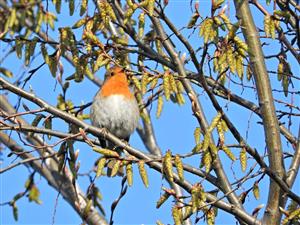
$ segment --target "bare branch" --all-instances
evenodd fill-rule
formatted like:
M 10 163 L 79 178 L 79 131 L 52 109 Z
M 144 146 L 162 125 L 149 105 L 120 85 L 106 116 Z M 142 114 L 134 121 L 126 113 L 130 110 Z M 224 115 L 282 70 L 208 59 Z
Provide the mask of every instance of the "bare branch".
M 64 174 L 57 170 L 58 166 L 54 167 L 55 166 L 45 166 L 44 162 L 39 162 L 36 160 L 30 160 L 34 158 L 30 153 L 25 153 L 20 155 L 23 159 L 28 161 L 26 163 L 30 165 L 31 167 L 45 178 L 52 187 L 56 189 L 77 212 L 81 216 L 83 220 L 87 221 L 88 224 L 93 225 L 100 225 L 107 224 L 103 217 L 99 215 L 96 209 L 92 206 L 88 215 L 88 216 L 84 215 L 84 210 L 87 203 L 85 197 L 79 187 L 80 186 L 76 186 L 76 191 L 70 177 L 71 176 L 66 169 Z M 12 138 L 0 131 L 0 141 L 14 152 L 25 152 L 17 143 L 12 140 Z M 47 160 L 53 161 L 50 157 Z M 52 162 L 52 165 L 57 163 L 56 162 Z
M 270 167 L 281 179 L 285 173 L 283 162 L 281 141 L 280 138 L 279 127 L 275 111 L 273 96 L 271 90 L 271 86 L 265 64 L 264 57 L 261 47 L 261 45 L 249 6 L 248 1 L 234 0 L 238 18 L 241 20 L 242 31 L 244 35 L 249 51 L 250 62 L 254 77 L 259 99 L 259 103 L 261 107 L 261 112 L 264 126 L 266 142 L 268 152 Z M 279 210 L 280 201 L 282 194 L 277 183 L 271 180 L 268 202 L 264 216 L 264 221 L 268 224 L 278 224 L 281 217 L 281 214 Z

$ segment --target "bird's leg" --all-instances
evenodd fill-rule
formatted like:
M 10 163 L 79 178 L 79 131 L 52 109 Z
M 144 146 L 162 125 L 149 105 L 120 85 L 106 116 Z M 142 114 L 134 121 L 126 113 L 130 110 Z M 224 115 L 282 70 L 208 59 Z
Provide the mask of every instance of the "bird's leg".
M 104 139 L 99 137 L 98 139 L 101 147 L 103 148 L 107 148 L 108 146 L 107 141 Z

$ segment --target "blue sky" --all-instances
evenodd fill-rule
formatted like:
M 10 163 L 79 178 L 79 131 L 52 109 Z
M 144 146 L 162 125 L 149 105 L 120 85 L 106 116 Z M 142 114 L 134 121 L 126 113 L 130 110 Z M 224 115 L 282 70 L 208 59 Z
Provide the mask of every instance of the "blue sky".
M 128 189 L 126 196 L 121 200 L 115 212 L 114 220 L 116 224 L 152 224 L 159 220 L 166 224 L 173 223 L 171 215 L 171 209 L 172 199 L 168 200 L 159 210 L 155 209 L 156 202 L 160 196 L 162 187 L 168 187 L 168 183 L 162 179 L 161 174 L 148 169 L 150 187 L 145 189 L 135 167 L 134 174 L 134 185 Z M 56 224 L 80 224 L 81 220 L 71 207 L 50 187 L 44 179 L 36 174 L 35 181 L 41 192 L 42 204 L 29 203 L 26 197 L 17 202 L 19 210 L 19 223 L 14 221 L 11 208 L 7 206 L 0 207 L 0 224 L 51 224 L 54 220 Z M 174 153 L 185 153 L 190 151 L 195 145 L 193 134 L 194 130 L 198 125 L 196 120 L 192 115 L 190 103 L 186 97 L 186 104 L 180 107 L 170 102 L 165 102 L 161 118 L 155 119 L 156 103 L 152 105 L 150 110 L 153 120 L 153 124 L 158 143 L 164 154 L 169 148 Z M 262 120 L 254 114 L 230 102 L 218 99 L 233 123 L 240 131 L 244 138 L 262 154 L 265 150 L 264 136 L 262 126 L 258 123 Z M 26 86 L 26 90 L 34 89 L 36 95 L 56 106 L 56 96 L 62 91 L 50 74 L 48 67 L 44 66 L 34 76 Z M 24 190 L 24 185 L 31 170 L 20 166 L 0 175 L 1 186 L 0 202 L 10 201 L 15 194 Z M 106 210 L 108 219 L 110 215 L 110 205 L 119 196 L 121 179 L 101 177 L 95 181 L 103 196 L 102 203 Z M 98 88 L 86 79 L 81 83 L 71 82 L 71 86 L 67 96 L 77 105 L 91 101 Z M 189 1 L 169 1 L 167 13 L 178 28 L 186 26 L 191 15 Z M 24 73 L 28 75 L 29 70 L 38 66 L 42 62 L 39 55 L 29 68 L 24 67 L 20 61 L 16 59 L 15 54 L 11 54 L 3 63 L 1 67 L 7 67 L 13 71 L 16 76 L 10 80 L 12 82 Z M 88 145 L 78 143 L 75 148 L 80 150 L 79 159 L 81 163 L 80 173 L 89 172 L 98 156 Z M 268 182 L 265 178 L 260 184 L 261 194 L 261 200 L 254 200 L 253 195 L 246 199 L 245 205 L 249 213 L 260 204 L 266 202 L 268 186 Z M 231 181 L 243 176 L 238 160 L 232 164 L 225 155 L 221 154 L 228 175 Z M 199 87 L 195 87 L 209 122 L 216 114 L 208 98 Z M 57 27 L 70 26 L 78 19 L 79 7 L 75 11 L 74 16 L 69 17 L 67 6 L 58 17 Z M 243 89 L 236 85 L 230 84 L 232 90 L 257 104 L 257 98 L 250 89 Z M 226 213 L 219 211 L 216 224 L 229 224 L 235 221 L 233 217 Z M 130 144 L 140 150 L 146 151 L 138 135 L 136 133 L 131 137 Z M 200 1 L 199 7 L 201 15 L 205 17 L 209 11 L 210 1 Z M 4 168 L 13 162 L 13 158 L 6 158 L 9 150 L 5 149 L 1 157 L 1 167 Z M 189 40 L 195 46 L 200 46 L 202 41 L 198 36 L 198 29 Z M 89 178 L 82 175 L 78 180 L 84 192 L 89 184 Z M 75 70 L 64 61 L 64 78 L 72 74 Z M 262 16 L 254 9 L 254 18 L 258 26 L 262 27 Z M 190 163 L 195 166 L 199 166 L 200 160 L 199 156 L 185 160 L 186 163 Z M 53 129 L 66 129 L 65 123 L 56 120 Z M 291 129 L 292 133 L 296 134 L 300 121 L 296 118 Z M 277 60 L 272 60 L 267 65 L 269 70 L 276 70 Z M 271 81 L 275 88 L 281 88 L 276 76 L 272 75 Z M 271 54 L 276 46 L 271 45 L 264 48 L 266 55 Z M 199 178 L 186 174 L 188 179 L 191 183 L 200 182 Z M 229 14 L 234 20 L 234 5 L 229 1 Z M 226 133 L 226 140 L 230 143 L 235 143 L 232 135 Z M 0 43 L 1 55 L 8 50 L 5 44 Z M 284 139 L 283 144 L 284 149 L 292 152 L 291 148 Z M 58 31 L 49 32 L 50 36 L 57 39 Z M 293 71 L 296 71 L 297 65 L 290 56 Z M 95 75 L 103 78 L 103 69 Z M 232 149 L 237 158 L 240 150 Z M 294 103 L 299 102 L 299 96 L 294 96 Z M 248 168 L 253 165 L 254 161 L 249 159 Z M 289 96 L 283 100 L 289 102 L 293 97 Z M 49 11 L 54 11 L 51 3 L 49 3 Z M 191 30 L 184 30 L 183 34 L 190 34 Z M 188 69 L 194 70 L 193 66 L 187 65 Z M 251 180 L 246 187 L 252 184 L 255 180 Z M 210 190 L 211 186 L 207 185 L 205 190 Z M 11 96 L 10 100 L 16 100 L 15 96 Z M 26 119 L 33 120 L 28 115 Z M 175 43 L 179 49 L 181 45 Z M 299 85 L 299 80 L 294 86 Z M 246 189 L 240 189 L 240 193 Z M 37 108 L 31 104 L 27 105 Z M 254 85 L 250 81 L 249 85 Z M 279 96 L 275 92 L 275 97 Z M 52 138 L 51 142 L 56 141 Z

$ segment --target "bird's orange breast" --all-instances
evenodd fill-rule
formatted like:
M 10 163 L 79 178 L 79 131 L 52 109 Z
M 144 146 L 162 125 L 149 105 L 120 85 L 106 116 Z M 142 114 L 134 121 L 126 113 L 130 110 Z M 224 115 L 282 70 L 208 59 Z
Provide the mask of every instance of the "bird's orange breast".
M 103 85 L 99 93 L 98 94 L 102 97 L 107 97 L 114 94 L 123 95 L 124 97 L 129 99 L 134 98 L 134 97 L 130 90 L 126 76 L 124 73 L 119 73 L 107 79 Z

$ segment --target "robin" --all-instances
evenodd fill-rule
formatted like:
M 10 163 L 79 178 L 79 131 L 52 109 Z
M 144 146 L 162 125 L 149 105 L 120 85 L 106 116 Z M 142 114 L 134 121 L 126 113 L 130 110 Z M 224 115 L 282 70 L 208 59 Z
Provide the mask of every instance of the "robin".
M 124 140 L 128 142 L 130 136 L 135 130 L 138 125 L 139 117 L 139 108 L 136 100 L 130 89 L 129 84 L 127 79 L 127 75 L 123 68 L 118 67 L 114 67 L 108 71 L 108 76 L 105 81 L 102 87 L 95 96 L 91 107 L 90 116 L 92 124 L 93 125 L 100 128 L 105 128 L 117 137 Z M 103 139 L 99 139 L 100 143 L 103 148 L 113 148 L 114 146 L 110 143 Z

